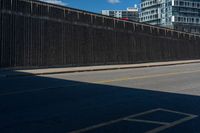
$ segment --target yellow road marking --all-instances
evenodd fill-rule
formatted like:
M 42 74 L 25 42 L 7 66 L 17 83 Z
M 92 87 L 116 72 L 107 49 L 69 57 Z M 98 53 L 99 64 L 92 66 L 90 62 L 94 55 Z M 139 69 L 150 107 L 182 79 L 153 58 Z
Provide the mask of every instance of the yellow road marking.
M 164 74 L 160 74 L 148 75 L 133 77 L 126 77 L 115 79 L 109 80 L 105 80 L 94 82 L 92 83 L 108 83 L 122 81 L 131 80 L 135 80 L 149 78 L 162 77 L 167 76 L 171 76 L 175 75 L 184 74 L 193 73 L 200 72 L 200 70 L 194 70 L 196 71 L 192 71 L 180 72 L 173 72 Z
M 85 84 L 93 83 L 96 84 L 108 83 L 115 82 L 123 81 L 132 80 L 144 79 L 149 78 L 162 77 L 167 76 L 171 76 L 175 75 L 184 74 L 193 73 L 200 72 L 200 70 L 196 70 L 192 71 L 178 72 L 174 72 L 162 74 L 147 75 L 134 77 L 125 77 L 116 79 L 108 80 L 104 80 L 93 82 L 85 82 Z M 43 88 L 24 90 L 16 91 L 5 93 L 1 93 L 0 96 L 10 95 L 15 94 L 19 94 L 23 93 L 32 92 L 44 90 L 56 88 L 60 88 L 58 87 L 46 87 L 48 88 Z M 77 86 L 81 85 L 81 83 L 79 84 L 64 86 L 60 86 L 61 88 L 68 87 Z

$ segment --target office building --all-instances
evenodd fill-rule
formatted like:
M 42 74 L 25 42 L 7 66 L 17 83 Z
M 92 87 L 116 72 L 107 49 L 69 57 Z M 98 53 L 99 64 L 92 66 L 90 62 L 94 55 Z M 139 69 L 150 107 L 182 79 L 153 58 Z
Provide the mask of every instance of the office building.
M 140 5 L 141 9 L 140 16 L 139 14 L 140 22 L 150 23 L 148 24 L 150 24 L 162 26 L 178 30 L 195 33 L 200 33 L 200 0 L 142 0 Z

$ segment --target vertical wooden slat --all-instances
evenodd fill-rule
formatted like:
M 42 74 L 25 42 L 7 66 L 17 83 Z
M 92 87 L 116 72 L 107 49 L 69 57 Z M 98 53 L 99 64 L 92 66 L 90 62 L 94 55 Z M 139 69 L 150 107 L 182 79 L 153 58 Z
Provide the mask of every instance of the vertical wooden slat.
M 2 63 L 3 59 L 2 55 L 3 51 L 3 40 L 2 35 L 3 37 L 3 31 L 2 27 L 3 25 L 2 12 L 2 4 L 3 6 L 2 2 L 4 1 L 0 1 L 0 68 L 3 67 L 3 61 Z
M 150 27 L 146 25 L 126 22 L 106 17 L 66 8 L 48 4 L 42 4 L 38 1 L 12 0 L 0 0 L 0 67 L 20 67 L 59 66 L 63 65 L 68 66 L 98 65 L 109 64 L 119 64 L 144 62 L 157 61 L 176 60 L 200 58 L 200 38 L 186 33 L 183 34 L 176 31 L 172 31 L 152 26 Z

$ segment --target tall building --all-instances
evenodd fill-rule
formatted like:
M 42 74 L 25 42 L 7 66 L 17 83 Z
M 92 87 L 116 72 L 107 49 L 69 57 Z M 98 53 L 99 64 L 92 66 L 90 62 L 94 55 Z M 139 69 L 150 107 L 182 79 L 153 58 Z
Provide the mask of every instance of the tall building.
M 200 0 L 141 0 L 141 5 L 140 3 L 141 11 L 139 17 L 141 22 L 149 23 L 150 24 L 162 26 L 178 30 L 195 33 L 200 33 Z
M 114 17 L 128 20 L 139 21 L 139 15 L 137 6 L 135 4 L 135 7 L 130 7 L 126 9 L 128 10 L 102 10 L 102 14 L 105 15 Z

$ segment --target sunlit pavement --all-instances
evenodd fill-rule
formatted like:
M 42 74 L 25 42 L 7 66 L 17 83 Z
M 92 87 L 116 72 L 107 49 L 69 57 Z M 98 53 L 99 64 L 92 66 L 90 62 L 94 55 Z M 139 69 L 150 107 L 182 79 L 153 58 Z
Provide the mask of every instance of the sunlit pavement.
M 1 89 L 0 90 L 0 133 L 42 133 L 46 132 L 51 133 L 64 133 L 71 132 L 104 133 L 106 132 L 123 133 L 200 133 L 200 127 L 199 125 L 200 121 L 200 63 L 193 64 L 145 68 L 117 70 L 61 74 L 56 74 L 36 76 L 0 78 Z

